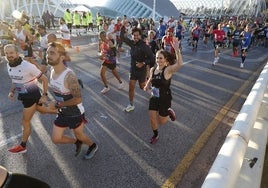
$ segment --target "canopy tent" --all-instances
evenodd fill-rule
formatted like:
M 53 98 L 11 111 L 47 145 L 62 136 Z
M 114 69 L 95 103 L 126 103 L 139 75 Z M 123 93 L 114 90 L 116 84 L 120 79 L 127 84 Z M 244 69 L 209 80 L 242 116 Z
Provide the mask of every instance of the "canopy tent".
M 72 9 L 73 12 L 77 11 L 80 12 L 90 12 L 90 9 L 83 5 L 80 5 Z

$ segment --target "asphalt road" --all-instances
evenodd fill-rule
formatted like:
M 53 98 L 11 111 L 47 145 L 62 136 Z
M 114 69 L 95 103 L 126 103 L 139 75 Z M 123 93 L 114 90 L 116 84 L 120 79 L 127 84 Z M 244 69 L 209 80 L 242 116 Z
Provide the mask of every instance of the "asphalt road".
M 32 121 L 33 131 L 28 143 L 28 152 L 24 154 L 11 154 L 7 152 L 8 148 L 20 142 L 21 136 L 21 127 L 20 123 L 22 106 L 21 102 L 13 102 L 8 100 L 7 96 L 10 86 L 10 81 L 8 77 L 5 63 L 0 64 L 1 83 L 0 88 L 0 164 L 6 167 L 9 171 L 24 173 L 46 181 L 53 188 L 133 188 L 175 187 L 190 188 L 200 187 L 225 137 L 257 77 L 267 59 L 267 48 L 251 48 L 244 69 L 239 69 L 240 59 L 231 57 L 231 49 L 224 49 L 221 54 L 220 63 L 215 67 L 211 67 L 213 56 L 213 48 L 211 43 L 208 48 L 202 48 L 201 41 L 197 52 L 192 52 L 191 48 L 186 43 L 186 39 L 183 43 L 183 54 L 184 66 L 173 76 L 172 85 L 173 98 L 172 105 L 177 114 L 177 121 L 168 123 L 159 128 L 160 139 L 154 146 L 149 143 L 152 133 L 148 116 L 148 104 L 149 94 L 139 89 L 137 84 L 134 103 L 136 107 L 134 112 L 128 113 L 122 111 L 128 103 L 128 87 L 129 59 L 127 52 L 123 52 L 118 67 L 119 73 L 126 83 L 123 92 L 117 89 L 117 82 L 110 72 L 107 73 L 109 85 L 111 89 L 105 96 L 100 93 L 103 87 L 100 80 L 99 71 L 100 63 L 97 57 L 97 51 L 96 38 L 82 37 L 73 40 L 74 49 L 69 50 L 73 61 L 68 65 L 73 68 L 79 78 L 83 80 L 85 86 L 82 90 L 83 100 L 88 121 L 85 131 L 99 145 L 99 149 L 94 158 L 90 160 L 83 160 L 83 156 L 87 149 L 86 146 L 78 157 L 74 157 L 74 145 L 54 145 L 50 138 L 54 115 L 43 115 L 36 113 Z M 79 45 L 79 52 L 75 49 Z

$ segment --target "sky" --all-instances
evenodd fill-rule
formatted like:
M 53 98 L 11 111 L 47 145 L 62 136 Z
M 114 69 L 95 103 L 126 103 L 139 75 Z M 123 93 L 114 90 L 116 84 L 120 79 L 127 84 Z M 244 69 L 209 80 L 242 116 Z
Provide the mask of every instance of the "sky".
M 85 4 L 91 6 L 100 6 L 104 5 L 106 1 L 109 1 L 107 0 L 68 0 L 71 2 L 75 4 Z

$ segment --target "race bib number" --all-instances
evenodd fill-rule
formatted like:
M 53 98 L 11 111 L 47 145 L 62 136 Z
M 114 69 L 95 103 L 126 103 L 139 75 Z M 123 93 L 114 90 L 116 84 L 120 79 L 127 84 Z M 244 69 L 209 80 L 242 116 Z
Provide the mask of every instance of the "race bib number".
M 64 102 L 64 101 L 63 97 L 57 96 L 55 96 L 55 100 L 58 102 Z
M 160 97 L 160 93 L 159 88 L 153 87 L 152 86 L 151 95 L 154 97 L 159 98 Z
M 27 89 L 24 84 L 20 83 L 14 83 L 16 90 L 17 91 L 19 92 L 17 93 L 24 94 L 28 93 Z

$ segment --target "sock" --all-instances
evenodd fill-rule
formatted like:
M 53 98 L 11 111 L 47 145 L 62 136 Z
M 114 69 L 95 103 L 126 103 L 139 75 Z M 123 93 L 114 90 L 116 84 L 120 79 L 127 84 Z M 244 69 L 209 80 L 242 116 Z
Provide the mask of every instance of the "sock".
M 157 130 L 153 130 L 154 136 L 155 137 L 159 136 L 158 135 L 158 130 L 156 129 Z
M 96 143 L 93 143 L 90 147 L 89 145 L 89 150 L 96 147 Z
M 78 138 L 75 143 L 75 145 L 79 144 L 81 142 Z
M 23 147 L 26 147 L 26 142 L 21 142 L 21 144 L 19 144 Z
M 246 58 L 245 56 L 240 57 L 242 58 L 242 62 L 243 64 Z

